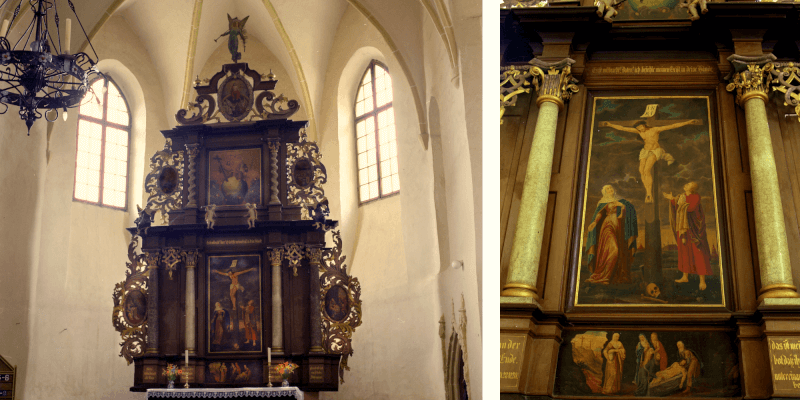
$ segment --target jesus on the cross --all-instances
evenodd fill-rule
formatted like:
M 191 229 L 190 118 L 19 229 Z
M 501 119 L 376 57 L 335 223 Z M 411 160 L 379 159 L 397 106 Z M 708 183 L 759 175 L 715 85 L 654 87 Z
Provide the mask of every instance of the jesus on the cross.
M 606 121 L 599 122 L 599 127 L 609 127 L 620 131 L 638 134 L 644 141 L 644 146 L 639 155 L 640 164 L 639 169 L 642 181 L 646 190 L 646 194 L 645 203 L 653 203 L 652 190 L 653 181 L 652 172 L 654 164 L 659 160 L 663 160 L 667 161 L 669 166 L 675 159 L 663 149 L 658 142 L 660 133 L 665 131 L 682 127 L 688 125 L 701 125 L 702 121 L 698 119 L 694 119 L 663 126 L 651 127 L 644 121 L 636 122 L 632 128 L 619 125 Z

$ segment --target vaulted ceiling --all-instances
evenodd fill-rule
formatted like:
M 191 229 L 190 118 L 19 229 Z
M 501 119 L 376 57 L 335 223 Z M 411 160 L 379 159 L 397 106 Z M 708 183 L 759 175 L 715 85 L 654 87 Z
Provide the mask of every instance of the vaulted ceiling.
M 261 42 L 282 64 L 298 93 L 314 129 L 315 116 L 322 102 L 321 95 L 331 48 L 341 19 L 349 5 L 354 7 L 374 25 L 397 57 L 414 93 L 420 120 L 425 121 L 423 106 L 425 95 L 415 82 L 424 82 L 422 23 L 432 21 L 449 53 L 451 66 L 457 69 L 458 61 L 449 0 L 413 0 L 401 1 L 379 0 L 167 0 L 72 0 L 81 22 L 89 38 L 93 38 L 111 16 L 124 18 L 145 46 L 157 70 L 164 93 L 164 101 L 171 113 L 185 106 L 192 82 L 212 53 L 227 42 L 224 38 L 215 43 L 215 38 L 228 29 L 226 13 L 239 18 L 250 17 L 246 25 L 249 40 Z M 62 22 L 66 18 L 73 18 L 71 47 L 93 55 L 69 7 L 68 0 L 49 0 L 54 3 Z M 21 34 L 32 15 L 28 0 L 22 0 L 21 11 L 10 34 L 12 38 Z M 20 0 L 8 0 L 0 10 L 1 19 L 10 19 Z M 480 1 L 474 1 L 474 13 L 480 13 Z

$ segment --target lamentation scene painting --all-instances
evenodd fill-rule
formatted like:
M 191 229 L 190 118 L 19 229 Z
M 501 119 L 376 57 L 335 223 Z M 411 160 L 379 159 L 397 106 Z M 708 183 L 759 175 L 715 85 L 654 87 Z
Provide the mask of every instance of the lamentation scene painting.
M 703 306 L 724 305 L 724 258 L 720 246 L 715 158 L 709 99 L 704 96 L 676 96 L 672 97 L 594 97 L 585 179 L 585 193 L 582 209 L 580 246 L 574 305 Z
M 262 180 L 261 173 L 261 148 L 248 148 L 244 149 L 209 151 L 209 173 L 208 194 L 209 204 L 233 206 L 242 205 L 246 203 L 261 205 L 261 184 Z
M 687 397 L 738 397 L 742 391 L 739 382 L 740 372 L 735 337 L 732 333 L 721 331 L 693 332 L 640 329 L 636 330 L 605 330 L 573 331 L 566 334 L 561 348 L 556 376 L 555 392 L 560 395 L 587 396 Z
M 259 255 L 227 255 L 225 256 L 208 256 L 208 271 L 208 342 L 210 353 L 242 352 L 262 352 L 262 346 L 261 273 L 261 259 Z

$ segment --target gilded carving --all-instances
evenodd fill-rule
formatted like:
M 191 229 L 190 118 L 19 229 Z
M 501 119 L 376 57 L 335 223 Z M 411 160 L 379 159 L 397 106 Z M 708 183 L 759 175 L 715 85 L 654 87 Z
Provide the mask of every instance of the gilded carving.
M 312 266 L 315 265 L 319 267 L 322 259 L 323 249 L 319 248 L 312 248 L 310 247 L 306 249 L 306 254 L 309 259 Z M 320 267 L 320 273 L 322 270 Z
M 197 207 L 196 165 L 196 157 L 199 153 L 199 144 L 195 143 L 195 144 L 185 144 L 188 160 L 188 207 L 191 208 Z
M 327 171 L 321 160 L 322 156 L 316 143 L 308 141 L 304 128 L 300 133 L 299 144 L 287 143 L 287 195 L 289 204 L 302 206 L 301 215 L 302 219 L 322 222 L 329 213 L 328 201 L 321 186 L 327 182 Z
M 285 245 L 286 259 L 289 260 L 289 266 L 292 267 L 294 276 L 298 276 L 297 273 L 297 268 L 303 256 L 303 245 L 300 243 L 290 243 Z
M 269 255 L 270 261 L 272 266 L 281 265 L 283 258 L 283 249 L 281 248 L 276 248 L 269 251 Z
M 784 106 L 795 106 L 794 112 L 798 115 L 798 120 L 800 120 L 800 66 L 794 63 L 791 62 L 787 63 L 774 63 L 774 67 L 771 71 L 772 77 L 773 91 L 778 91 L 784 94 Z
M 769 88 L 771 73 L 774 67 L 773 63 L 775 56 L 771 54 L 763 56 L 751 57 L 732 55 L 728 59 L 734 66 L 735 70 L 729 78 L 731 82 L 725 87 L 729 91 L 736 91 L 736 102 L 742 107 L 747 100 L 756 97 L 761 98 L 766 102 L 768 99 Z
M 193 251 L 185 251 L 181 252 L 181 256 L 183 257 L 185 264 L 186 268 L 194 268 L 196 267 L 199 254 L 196 250 L 191 250 Z
M 162 260 L 164 265 L 169 273 L 170 281 L 172 278 L 172 274 L 176 269 L 178 264 L 181 260 L 181 254 L 180 249 L 176 248 L 163 248 L 163 256 Z
M 351 343 L 353 331 L 362 323 L 361 301 L 360 297 L 361 291 L 360 284 L 357 278 L 348 275 L 344 256 L 342 256 L 342 243 L 339 231 L 333 231 L 334 248 L 324 250 L 323 258 L 322 273 L 320 277 L 321 287 L 320 305 L 322 317 L 323 341 L 324 350 L 330 354 L 342 354 L 342 359 L 339 368 L 340 381 L 343 383 L 344 370 L 350 370 L 347 364 L 348 358 L 354 354 Z
M 183 172 L 184 156 L 182 151 L 173 152 L 171 140 L 167 139 L 164 149 L 155 153 L 150 160 L 150 172 L 145 179 L 145 191 L 149 194 L 145 210 L 151 210 L 151 215 L 157 211 L 161 211 L 161 217 L 164 224 L 168 222 L 167 216 L 169 211 L 180 209 L 182 207 L 181 194 L 183 190 Z
M 136 248 L 139 242 L 139 237 L 134 234 L 128 247 L 128 258 L 126 276 L 125 280 L 116 284 L 114 289 L 113 296 L 114 305 L 112 319 L 113 326 L 120 334 L 122 339 L 120 357 L 124 357 L 129 365 L 135 357 L 143 356 L 145 350 L 147 330 L 147 298 L 149 286 L 148 281 L 148 269 L 144 254 L 136 254 Z
M 548 63 L 534 58 L 528 66 L 513 66 L 501 67 L 500 92 L 500 113 L 501 123 L 506 107 L 514 106 L 518 95 L 524 93 L 530 93 L 531 86 L 539 93 L 537 104 L 547 101 L 556 103 L 560 108 L 570 99 L 573 94 L 578 92 L 577 80 L 571 76 L 571 66 L 575 61 L 568 58 L 556 63 Z
M 279 140 L 269 140 L 268 144 L 270 151 L 270 164 L 271 168 L 270 179 L 270 200 L 269 204 L 281 204 L 278 195 L 278 152 L 280 144 Z
M 548 0 L 511 0 L 500 5 L 501 9 L 528 8 L 534 8 L 545 7 L 549 5 Z

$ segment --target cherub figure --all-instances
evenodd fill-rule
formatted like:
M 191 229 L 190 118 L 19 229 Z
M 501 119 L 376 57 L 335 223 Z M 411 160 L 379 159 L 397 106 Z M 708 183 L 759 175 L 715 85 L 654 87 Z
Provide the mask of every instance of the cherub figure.
M 613 22 L 613 18 L 618 14 L 617 10 L 620 6 L 625 0 L 615 3 L 614 0 L 595 0 L 595 5 L 597 8 L 597 15 L 604 18 L 609 23 Z
M 244 26 L 250 16 L 246 17 L 242 20 L 239 20 L 238 17 L 232 18 L 227 14 L 229 25 L 228 31 L 220 35 L 215 41 L 216 42 L 220 37 L 229 35 L 228 48 L 232 56 L 233 61 L 236 62 L 241 58 L 241 53 L 238 52 L 238 38 L 241 37 L 243 46 L 243 50 L 246 50 L 246 33 Z
M 249 203 L 245 203 L 245 205 L 248 211 L 246 215 L 247 219 L 248 227 L 248 229 L 253 228 L 255 227 L 255 223 L 257 219 L 257 208 L 256 204 Z
M 690 14 L 690 20 L 694 21 L 699 19 L 700 17 L 697 10 L 697 7 L 699 4 L 702 14 L 706 14 L 708 12 L 707 7 L 707 0 L 683 0 L 679 5 L 680 7 L 689 9 L 687 10 Z
M 207 229 L 214 229 L 215 222 L 216 216 L 215 209 L 216 211 L 216 206 L 215 204 L 211 204 L 203 207 L 206 211 L 205 216 L 205 220 L 207 225 Z

